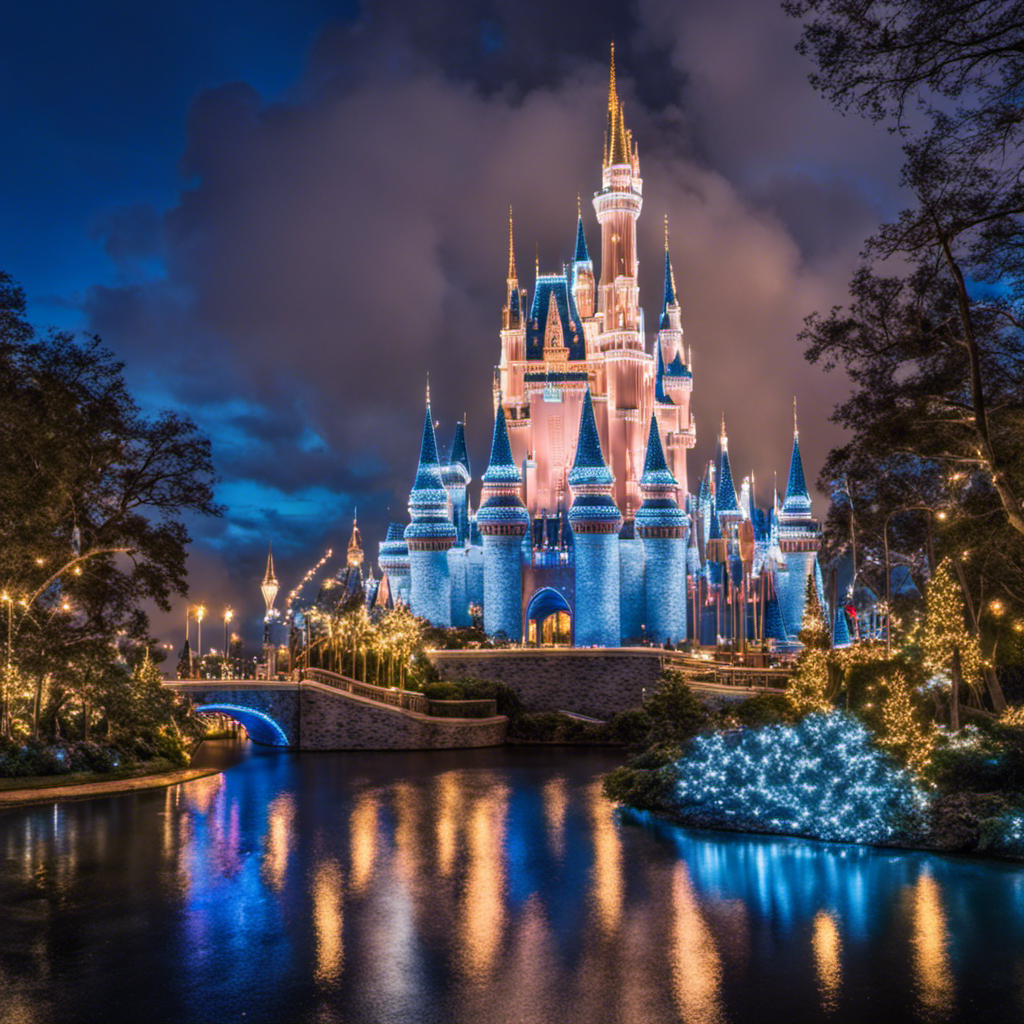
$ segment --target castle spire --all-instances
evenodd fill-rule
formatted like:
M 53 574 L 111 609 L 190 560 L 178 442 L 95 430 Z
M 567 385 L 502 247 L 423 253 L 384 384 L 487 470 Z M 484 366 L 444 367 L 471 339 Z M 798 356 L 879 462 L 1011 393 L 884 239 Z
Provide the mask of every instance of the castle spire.
M 624 122 L 623 107 L 617 92 L 617 88 L 614 43 L 612 41 L 609 87 L 607 141 L 605 165 L 628 164 L 631 160 L 630 138 Z
M 578 215 L 574 259 L 574 263 L 589 262 L 590 259 L 587 247 L 581 212 L 578 209 Z
M 351 568 L 359 567 L 363 563 L 364 557 L 361 545 L 361 535 L 357 523 L 357 512 L 354 512 L 352 532 L 347 551 L 347 565 Z
M 485 485 L 500 484 L 520 484 L 521 476 L 512 454 L 505 414 L 503 406 L 499 404 L 496 411 L 488 469 L 485 472 L 482 481 Z
M 796 412 L 796 400 L 794 397 L 794 424 L 793 443 L 790 467 L 785 496 L 782 507 L 783 514 L 789 516 L 806 516 L 810 514 L 811 508 L 811 501 L 805 479 L 799 443 L 799 436 Z
M 641 489 L 655 487 L 660 489 L 677 487 L 677 483 L 667 465 L 661 440 L 656 415 L 652 413 L 649 431 L 644 466 L 640 484 Z
M 577 482 L 612 485 L 614 479 L 603 455 L 595 418 L 590 390 L 588 386 L 585 395 L 573 467 L 569 475 L 569 485 L 575 490 Z
M 728 447 L 728 440 L 725 424 L 725 418 L 723 412 L 721 426 L 718 481 L 716 492 L 716 508 L 719 513 L 739 513 L 740 511 L 731 469 Z
M 260 589 L 266 605 L 266 619 L 269 619 L 279 587 L 275 572 L 271 542 L 268 553 L 265 575 Z
M 513 214 L 512 206 L 510 204 L 509 211 L 509 250 L 508 273 L 508 282 L 510 287 L 515 282 L 517 282 L 517 275 L 514 251 Z

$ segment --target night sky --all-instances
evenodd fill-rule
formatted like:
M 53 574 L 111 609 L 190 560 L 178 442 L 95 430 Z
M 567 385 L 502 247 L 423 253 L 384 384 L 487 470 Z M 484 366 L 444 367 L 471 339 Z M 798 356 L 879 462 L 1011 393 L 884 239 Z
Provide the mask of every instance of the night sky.
M 657 0 L 589 6 L 520 0 L 416 3 L 86 3 L 39 1 L 0 7 L 0 119 L 5 155 L 0 164 L 0 261 L 27 290 L 33 322 L 98 333 L 126 364 L 131 387 L 146 407 L 185 409 L 212 438 L 224 519 L 191 522 L 190 599 L 210 608 L 205 647 L 220 646 L 217 618 L 227 602 L 241 612 L 246 639 L 257 643 L 262 606 L 258 587 L 270 538 L 285 592 L 331 545 L 343 560 L 354 505 L 372 556 L 389 518 L 407 521 L 405 506 L 415 467 L 427 371 L 442 446 L 465 411 L 476 498 L 491 433 L 491 371 L 499 355 L 509 205 L 514 205 L 520 282 L 531 289 L 535 246 L 544 272 L 571 258 L 578 192 L 593 256 L 600 236 L 588 199 L 599 186 L 610 38 L 615 40 L 626 120 L 639 145 L 645 204 L 639 224 L 641 296 L 650 326 L 660 308 L 662 219 L 668 213 L 686 340 L 692 346 L 698 442 L 688 465 L 694 489 L 725 411 L 735 475 L 757 474 L 760 503 L 768 502 L 774 468 L 783 487 L 790 457 L 792 395 L 799 397 L 805 469 L 812 480 L 839 433 L 826 419 L 845 384 L 805 363 L 796 335 L 806 314 L 841 301 L 864 239 L 898 208 L 899 142 L 882 128 L 835 112 L 807 84 L 808 64 L 793 51 L 801 29 L 770 0 Z M 183 638 L 184 601 L 170 615 L 153 614 L 155 632 L 178 646 Z

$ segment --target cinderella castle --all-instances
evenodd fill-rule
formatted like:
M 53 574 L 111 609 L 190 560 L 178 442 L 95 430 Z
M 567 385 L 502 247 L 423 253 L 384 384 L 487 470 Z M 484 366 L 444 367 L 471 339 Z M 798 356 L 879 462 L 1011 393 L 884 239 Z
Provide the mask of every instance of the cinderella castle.
M 410 524 L 391 524 L 378 556 L 390 597 L 439 626 L 467 626 L 480 614 L 487 634 L 516 643 L 613 647 L 642 643 L 755 644 L 783 650 L 795 648 L 810 580 L 823 598 L 817 555 L 822 531 L 813 516 L 801 460 L 795 405 L 792 450 L 786 493 L 765 510 L 754 505 L 752 481 L 744 479 L 737 494 L 723 416 L 715 459 L 704 467 L 695 495 L 690 490 L 686 453 L 697 444 L 696 422 L 690 410 L 693 359 L 686 350 L 666 231 L 663 293 L 656 333 L 649 343 L 639 298 L 636 232 L 643 201 L 639 157 L 617 93 L 613 50 L 601 187 L 592 200 L 601 234 L 599 274 L 592 259 L 579 209 L 572 262 L 559 273 L 536 275 L 531 299 L 518 280 L 510 214 L 508 274 L 493 392 L 495 416 L 490 454 L 476 511 L 470 502 L 471 469 L 462 422 L 457 424 L 450 450 L 440 459 L 428 391 L 418 466 L 408 503 Z

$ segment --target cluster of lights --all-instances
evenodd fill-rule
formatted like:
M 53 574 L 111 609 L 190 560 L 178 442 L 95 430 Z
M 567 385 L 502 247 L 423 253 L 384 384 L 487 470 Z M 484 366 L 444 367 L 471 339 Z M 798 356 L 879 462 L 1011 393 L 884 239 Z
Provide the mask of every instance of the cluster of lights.
M 685 817 L 703 824 L 806 836 L 830 841 L 868 843 L 885 841 L 914 823 L 922 826 L 929 799 L 910 773 L 896 766 L 888 755 L 876 747 L 868 730 L 852 716 L 838 712 L 810 714 L 796 725 L 772 725 L 731 734 L 715 733 L 697 735 L 676 767 L 675 807 Z
M 912 687 L 904 673 L 898 670 L 891 673 L 881 685 L 884 691 L 879 703 L 882 727 L 879 743 L 905 761 L 913 772 L 920 774 L 933 756 L 938 733 L 934 722 L 923 722 L 915 706 Z
M 955 648 L 959 650 L 961 677 L 966 685 L 977 688 L 982 684 L 984 664 L 978 638 L 968 633 L 965 624 L 965 608 L 961 589 L 950 561 L 947 557 L 939 565 L 927 591 L 925 620 L 921 633 L 921 641 L 924 651 L 926 668 L 932 673 L 949 673 L 952 668 Z
M 329 548 L 323 557 L 311 568 L 306 573 L 296 587 L 289 592 L 285 605 L 284 611 L 285 617 L 289 614 L 291 605 L 302 589 L 316 574 L 333 555 L 333 549 Z

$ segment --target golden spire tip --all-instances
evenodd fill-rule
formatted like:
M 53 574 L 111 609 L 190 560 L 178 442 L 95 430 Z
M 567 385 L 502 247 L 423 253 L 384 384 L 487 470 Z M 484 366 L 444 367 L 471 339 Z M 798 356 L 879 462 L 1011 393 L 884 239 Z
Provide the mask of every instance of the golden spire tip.
M 426 403 L 429 408 L 431 400 L 430 395 L 429 372 L 427 372 L 426 379 Z

